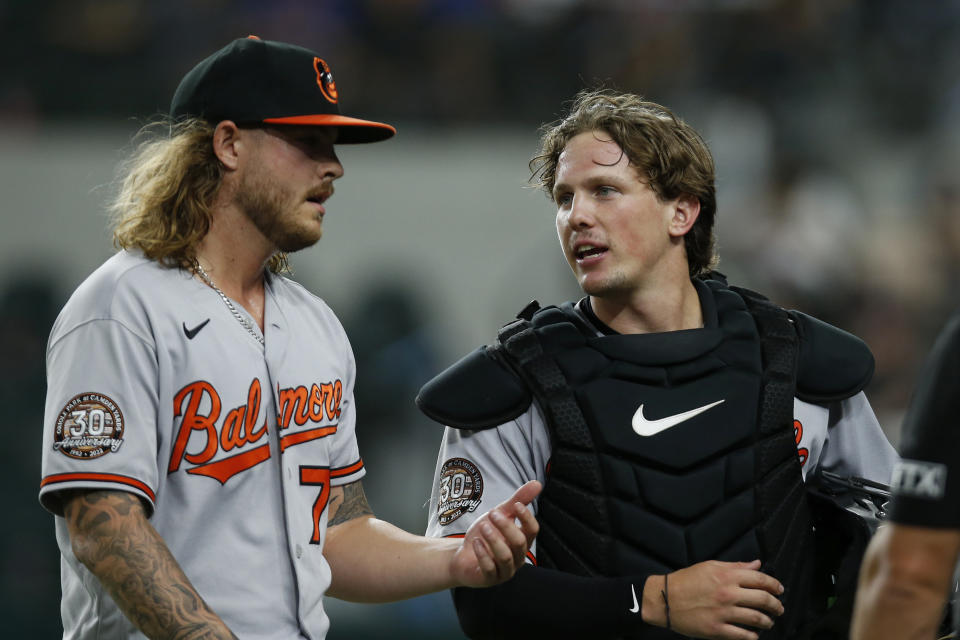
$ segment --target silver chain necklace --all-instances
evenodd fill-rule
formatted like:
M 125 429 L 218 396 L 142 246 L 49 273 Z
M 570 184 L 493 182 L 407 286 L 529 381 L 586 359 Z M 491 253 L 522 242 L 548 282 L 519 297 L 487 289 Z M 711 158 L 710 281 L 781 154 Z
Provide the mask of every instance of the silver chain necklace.
M 265 346 L 265 342 L 264 337 L 257 332 L 247 318 L 241 314 L 230 299 L 224 293 L 211 279 L 204 269 L 197 260 L 194 260 L 194 272 L 219 295 L 231 313 L 250 335 L 254 337 L 261 346 Z

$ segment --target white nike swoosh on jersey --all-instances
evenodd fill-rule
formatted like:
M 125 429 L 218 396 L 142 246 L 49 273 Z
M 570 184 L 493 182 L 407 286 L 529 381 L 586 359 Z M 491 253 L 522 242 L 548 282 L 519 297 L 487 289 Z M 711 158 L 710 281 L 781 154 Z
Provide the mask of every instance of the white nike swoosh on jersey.
M 631 591 L 633 599 L 633 607 L 628 611 L 632 613 L 637 613 L 640 609 L 640 608 L 635 591 L 634 585 L 631 583 Z
M 645 437 L 652 436 L 683 422 L 724 402 L 725 398 L 710 404 L 688 411 L 663 418 L 655 420 L 649 420 L 644 417 L 643 412 L 644 405 L 642 403 L 633 416 L 632 421 L 632 428 L 639 435 Z

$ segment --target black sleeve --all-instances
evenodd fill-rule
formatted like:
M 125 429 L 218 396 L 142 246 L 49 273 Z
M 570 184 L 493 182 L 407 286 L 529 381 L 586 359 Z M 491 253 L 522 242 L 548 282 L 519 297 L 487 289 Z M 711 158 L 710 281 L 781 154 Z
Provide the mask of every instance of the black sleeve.
M 903 524 L 932 527 L 960 528 L 960 314 L 955 314 L 941 332 L 924 365 L 903 424 L 900 447 L 901 461 L 895 466 L 891 481 L 893 500 L 890 519 Z
M 599 640 L 627 635 L 633 638 L 644 638 L 643 630 L 656 628 L 642 622 L 639 604 L 635 605 L 634 596 L 640 603 L 647 575 L 613 578 L 597 578 L 583 577 L 554 570 L 524 565 L 511 580 L 491 588 L 458 588 L 453 591 L 454 603 L 463 632 L 473 640 L 498 640 L 548 638 L 555 640 L 563 638 L 590 638 Z

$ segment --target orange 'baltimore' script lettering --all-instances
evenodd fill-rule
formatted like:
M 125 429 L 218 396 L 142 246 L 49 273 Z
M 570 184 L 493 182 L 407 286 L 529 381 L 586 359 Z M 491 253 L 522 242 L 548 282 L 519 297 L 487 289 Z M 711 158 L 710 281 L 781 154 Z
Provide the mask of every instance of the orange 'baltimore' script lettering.
M 246 403 L 228 411 L 217 429 L 222 409 L 221 397 L 211 383 L 202 380 L 193 382 L 183 387 L 174 397 L 174 416 L 182 418 L 173 446 L 167 473 L 177 472 L 184 461 L 193 466 L 185 470 L 190 474 L 212 477 L 224 485 L 229 478 L 270 458 L 269 442 L 253 446 L 267 434 L 268 420 L 257 426 L 262 404 L 262 388 L 259 379 L 254 378 L 249 386 Z M 281 437 L 279 443 L 281 452 L 290 447 L 336 433 L 343 391 L 341 380 L 286 389 L 276 389 L 280 411 L 276 422 L 281 431 L 289 428 L 292 423 L 298 426 L 327 422 L 332 424 L 297 431 Z M 192 453 L 186 450 L 195 431 L 203 435 L 195 439 Z M 218 451 L 237 453 L 214 461 Z M 208 407 L 205 414 L 201 407 Z M 194 448 L 200 442 L 202 447 Z
M 246 446 L 260 440 L 266 433 L 267 421 L 257 429 L 256 422 L 260 414 L 262 389 L 259 379 L 254 378 L 248 390 L 247 403 L 229 411 L 218 434 L 216 424 L 221 412 L 221 399 L 215 388 L 207 381 L 196 381 L 185 386 L 174 396 L 174 413 L 176 417 L 183 416 L 174 444 L 168 469 L 168 474 L 177 471 L 184 460 L 196 466 L 187 470 L 188 473 L 212 477 L 223 483 L 233 476 L 269 458 L 269 443 L 252 448 Z M 192 454 L 185 451 L 193 431 L 202 431 L 205 443 L 200 453 Z M 211 463 L 219 448 L 225 451 L 240 449 L 241 453 Z M 201 413 L 200 408 L 205 398 L 209 399 L 209 414 Z
M 313 384 L 309 389 L 303 385 L 293 388 L 283 389 L 277 388 L 278 403 L 280 410 L 278 417 L 278 425 L 281 430 L 289 428 L 291 423 L 302 426 L 309 422 L 322 422 L 324 418 L 332 422 L 337 421 L 341 413 L 340 406 L 342 398 L 342 382 L 338 379 L 331 383 Z

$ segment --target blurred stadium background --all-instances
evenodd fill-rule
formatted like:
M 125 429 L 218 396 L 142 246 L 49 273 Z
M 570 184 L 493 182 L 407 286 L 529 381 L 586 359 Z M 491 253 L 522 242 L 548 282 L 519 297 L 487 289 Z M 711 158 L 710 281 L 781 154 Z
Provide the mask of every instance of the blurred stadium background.
M 235 37 L 253 34 L 315 48 L 332 65 L 345 112 L 396 124 L 399 136 L 381 145 L 341 148 L 346 173 L 326 218 L 326 238 L 294 259 L 295 277 L 332 304 L 352 338 L 358 361 L 359 439 L 369 472 L 364 484 L 376 513 L 412 531 L 423 531 L 440 428 L 419 415 L 411 402 L 419 385 L 448 362 L 485 341 L 533 297 L 546 304 L 578 296 L 556 243 L 551 206 L 543 196 L 523 187 L 540 124 L 554 120 L 577 89 L 598 84 L 637 92 L 671 107 L 704 133 L 718 161 L 720 268 L 733 280 L 861 335 L 875 350 L 878 371 L 867 392 L 894 443 L 920 360 L 954 303 L 960 260 L 960 7 L 956 0 L 182 0 L 0 0 L 0 181 L 3 227 L 0 237 L 0 401 L 8 414 L 0 471 L 8 499 L 0 530 L 0 618 L 4 637 L 59 638 L 59 568 L 51 518 L 37 504 L 46 336 L 58 310 L 74 287 L 113 251 L 103 211 L 115 170 L 137 128 L 165 108 L 179 77 L 197 61 Z M 332 602 L 332 638 L 461 638 L 447 593 L 377 608 Z

